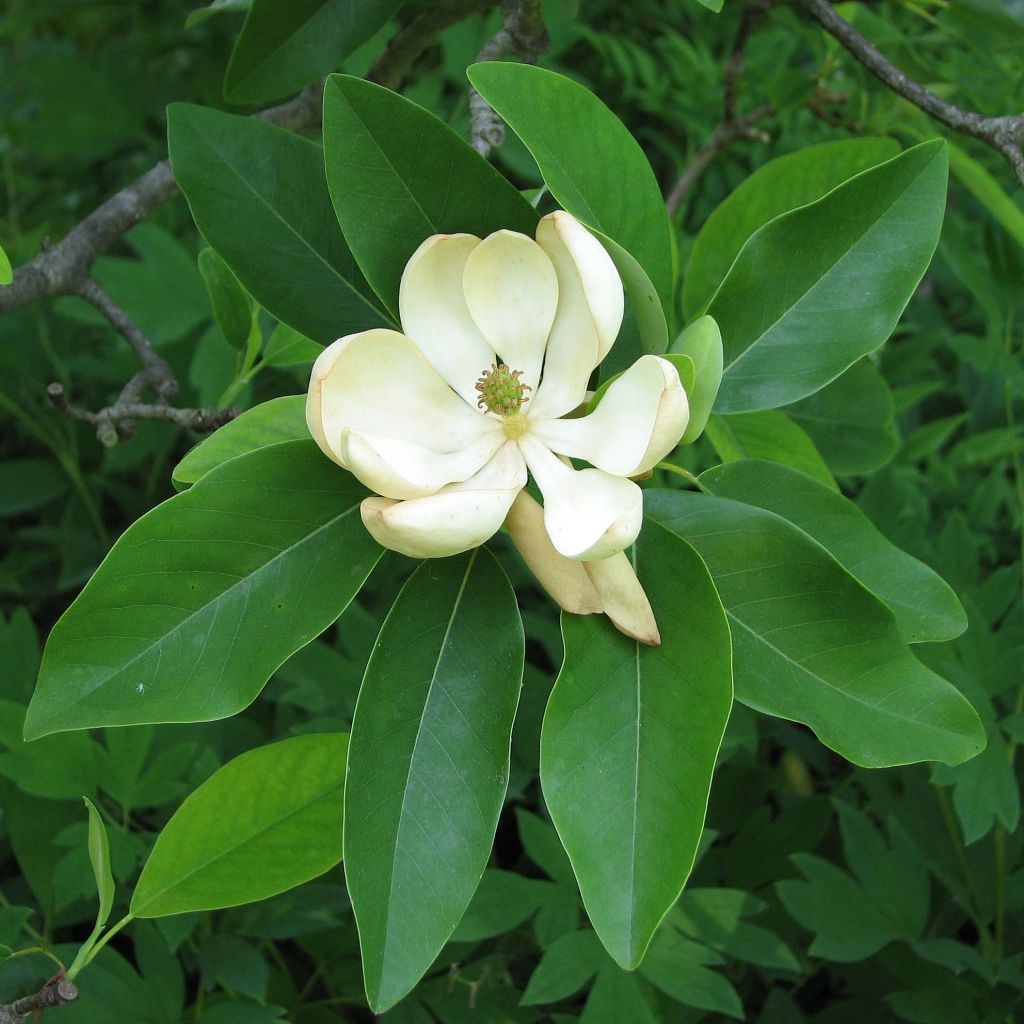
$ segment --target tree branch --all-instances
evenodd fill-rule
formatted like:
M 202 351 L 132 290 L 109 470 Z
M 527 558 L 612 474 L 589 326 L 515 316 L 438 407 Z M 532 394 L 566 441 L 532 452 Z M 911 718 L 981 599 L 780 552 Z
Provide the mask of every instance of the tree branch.
M 774 111 L 772 105 L 766 103 L 743 115 L 737 115 L 736 109 L 746 47 L 752 31 L 771 5 L 771 0 L 763 0 L 744 10 L 725 69 L 723 81 L 723 116 L 708 138 L 700 147 L 674 184 L 666 200 L 666 208 L 670 216 L 674 215 L 697 181 L 721 150 L 738 140 L 746 138 L 763 138 L 764 134 L 753 130 L 753 124 Z
M 77 987 L 64 976 L 49 981 L 35 994 L 0 1006 L 0 1024 L 22 1024 L 28 1020 L 29 1015 L 37 1015 L 48 1009 L 60 1006 L 75 1001 L 79 994 Z
M 477 57 L 478 61 L 499 60 L 507 56 L 517 55 L 526 63 L 534 63 L 551 43 L 543 22 L 541 0 L 502 0 L 502 28 L 485 45 Z M 471 88 L 469 102 L 470 110 L 471 142 L 475 149 L 485 157 L 504 141 L 505 131 L 504 123 L 477 90 Z
M 990 117 L 960 108 L 945 101 L 925 87 L 911 79 L 892 63 L 850 24 L 837 13 L 826 0 L 797 0 L 800 6 L 827 32 L 849 51 L 853 57 L 888 87 L 929 115 L 955 131 L 969 135 L 985 143 L 1002 154 L 1012 166 L 1020 183 L 1024 187 L 1024 115 Z
M 434 2 L 394 36 L 386 48 L 375 60 L 367 76 L 369 80 L 391 89 L 397 89 L 404 75 L 419 55 L 431 45 L 444 30 L 475 13 L 485 11 L 494 6 L 497 0 L 444 0 L 444 2 Z

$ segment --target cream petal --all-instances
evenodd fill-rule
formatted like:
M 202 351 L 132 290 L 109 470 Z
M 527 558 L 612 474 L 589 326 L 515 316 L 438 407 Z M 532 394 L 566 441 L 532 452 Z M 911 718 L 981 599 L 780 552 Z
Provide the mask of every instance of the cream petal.
M 564 464 L 535 437 L 527 434 L 518 441 L 528 466 L 543 494 L 545 527 L 556 550 L 567 558 L 586 560 L 605 558 L 623 550 L 634 542 L 642 524 L 642 491 L 630 480 L 610 475 L 598 469 L 576 470 Z
M 590 614 L 602 611 L 602 603 L 583 563 L 565 557 L 556 551 L 544 525 L 543 508 L 525 489 L 518 494 L 509 511 L 504 525 L 527 566 L 540 584 L 562 609 L 575 614 Z
M 621 552 L 606 559 L 581 563 L 600 596 L 605 613 L 621 632 L 649 646 L 659 646 L 661 642 L 660 633 L 648 599 L 625 552 Z
M 463 283 L 468 308 L 476 324 L 502 361 L 512 369 L 522 371 L 522 380 L 536 392 L 544 356 L 545 347 L 558 304 L 558 280 L 550 259 L 536 242 L 521 233 L 501 229 L 489 236 L 476 247 L 466 261 Z
M 541 219 L 537 231 L 537 241 L 555 266 L 558 282 L 558 307 L 548 340 L 541 384 L 532 410 L 540 417 L 559 417 L 576 408 L 584 399 L 590 374 L 611 348 L 620 328 L 624 310 L 623 287 L 614 263 L 600 242 L 572 216 L 564 211 L 556 211 Z
M 378 495 L 396 499 L 411 499 L 433 494 L 450 483 L 463 481 L 479 471 L 506 440 L 501 432 L 489 432 L 473 440 L 467 447 L 453 453 L 439 453 L 410 441 L 353 432 L 347 429 L 342 432 L 340 448 L 344 461 L 355 476 Z
M 403 501 L 382 497 L 366 498 L 361 505 L 362 520 L 368 531 L 383 546 L 415 558 L 447 557 L 483 544 L 500 528 L 515 498 L 526 482 L 526 469 L 515 442 L 507 442 L 479 472 L 465 481 L 451 485 L 432 495 Z
M 463 277 L 467 259 L 480 243 L 480 239 L 470 234 L 433 235 L 422 243 L 407 263 L 401 280 L 399 304 L 403 330 L 416 344 L 447 383 L 472 405 L 476 405 L 478 396 L 474 389 L 475 380 L 496 360 L 494 350 L 486 340 L 470 314 L 463 289 Z
M 676 447 L 689 419 L 687 398 L 676 370 L 670 361 L 647 354 L 638 360 L 609 386 L 597 407 L 591 414 L 577 419 L 543 420 L 532 424 L 532 434 L 557 453 L 585 460 L 600 469 L 617 476 L 636 476 L 648 471 Z
M 473 409 L 447 386 L 414 343 L 404 335 L 385 329 L 375 329 L 341 339 L 325 349 L 314 364 L 307 401 L 307 418 L 313 436 L 334 461 L 347 466 L 341 447 L 342 430 L 415 442 L 440 453 L 463 449 L 485 433 L 502 430 L 499 422 Z

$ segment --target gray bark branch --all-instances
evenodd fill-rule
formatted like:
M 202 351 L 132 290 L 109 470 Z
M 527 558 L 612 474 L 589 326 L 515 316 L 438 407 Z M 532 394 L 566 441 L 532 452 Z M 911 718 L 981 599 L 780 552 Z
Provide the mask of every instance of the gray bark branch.
M 30 1017 L 40 1014 L 45 1010 L 60 1006 L 75 1001 L 79 994 L 77 987 L 67 978 L 62 977 L 47 982 L 37 993 L 0 1006 L 0 1024 L 26 1024 Z

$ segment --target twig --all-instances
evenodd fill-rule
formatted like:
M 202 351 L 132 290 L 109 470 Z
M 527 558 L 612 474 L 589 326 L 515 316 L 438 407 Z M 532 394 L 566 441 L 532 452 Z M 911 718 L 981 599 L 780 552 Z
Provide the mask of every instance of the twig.
M 477 61 L 498 60 L 516 54 L 526 63 L 534 63 L 551 43 L 543 22 L 541 0 L 502 0 L 502 27 L 484 46 L 478 56 Z M 485 157 L 504 141 L 505 126 L 493 109 L 475 89 L 471 89 L 469 97 L 471 137 L 472 146 Z
M 225 409 L 205 408 L 178 408 L 159 402 L 149 404 L 136 401 L 127 401 L 121 398 L 116 403 L 95 412 L 70 405 L 61 384 L 54 382 L 47 386 L 47 395 L 58 410 L 73 419 L 88 423 L 96 428 L 98 438 L 107 448 L 130 436 L 130 424 L 139 420 L 156 420 L 172 423 L 179 427 L 202 433 L 212 432 L 239 415 L 240 409 L 235 405 Z
M 698 149 L 671 189 L 665 205 L 670 216 L 674 215 L 696 182 L 721 150 L 740 139 L 765 138 L 763 134 L 752 129 L 753 124 L 774 111 L 771 104 L 763 104 L 744 115 L 737 115 L 736 108 L 745 52 L 752 31 L 771 5 L 771 0 L 763 0 L 744 10 L 724 72 L 723 85 L 723 116 L 708 138 Z
M 909 77 L 893 64 L 849 23 L 838 14 L 826 0 L 798 0 L 800 6 L 853 55 L 855 59 L 892 90 L 951 129 L 978 139 L 1004 155 L 1014 169 L 1020 183 L 1024 186 L 1024 114 L 990 117 L 954 106 Z
M 150 387 L 159 399 L 169 399 L 178 393 L 178 384 L 169 365 L 156 351 L 151 342 L 114 301 L 92 278 L 86 278 L 78 287 L 75 294 L 94 306 L 129 343 L 142 366 L 142 371 L 127 384 L 125 390 L 137 397 L 145 386 Z
M 0 286 L 0 314 L 12 311 L 40 298 L 76 294 L 89 277 L 94 262 L 129 230 L 177 192 L 169 162 L 165 159 L 91 212 L 58 243 L 48 247 L 29 263 L 17 268 L 11 285 Z M 305 90 L 293 100 L 257 114 L 262 119 L 294 131 L 311 126 L 319 120 L 322 112 L 322 82 Z
M 0 1006 L 0 1024 L 22 1024 L 31 1015 L 41 1014 L 44 1010 L 60 1006 L 75 1001 L 79 994 L 77 987 L 65 977 L 58 977 L 49 981 L 35 994 Z
M 391 89 L 397 89 L 405 73 L 420 54 L 430 46 L 444 30 L 471 15 L 492 8 L 498 0 L 443 0 L 431 4 L 395 35 L 385 49 L 373 63 L 367 76 L 369 80 Z

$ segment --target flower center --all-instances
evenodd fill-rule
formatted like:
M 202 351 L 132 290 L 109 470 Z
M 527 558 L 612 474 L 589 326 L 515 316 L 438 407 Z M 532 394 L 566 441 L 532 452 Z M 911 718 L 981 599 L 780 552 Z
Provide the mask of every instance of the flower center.
M 532 391 L 532 387 L 520 381 L 522 370 L 511 370 L 506 364 L 492 364 L 490 369 L 484 371 L 474 387 L 480 395 L 477 404 L 481 409 L 504 417 L 514 415 L 529 399 L 525 392 Z

